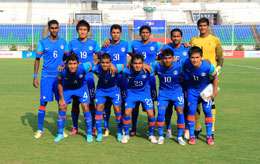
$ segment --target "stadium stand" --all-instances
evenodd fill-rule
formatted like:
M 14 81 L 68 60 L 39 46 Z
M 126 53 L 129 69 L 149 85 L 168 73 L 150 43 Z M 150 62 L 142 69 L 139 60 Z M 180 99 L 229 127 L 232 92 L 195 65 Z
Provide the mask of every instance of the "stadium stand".
M 33 37 L 33 42 L 36 43 L 42 38 L 42 36 L 43 26 L 41 25 L 0 25 L 0 45 L 8 45 L 12 44 L 21 45 L 32 45 L 32 35 Z

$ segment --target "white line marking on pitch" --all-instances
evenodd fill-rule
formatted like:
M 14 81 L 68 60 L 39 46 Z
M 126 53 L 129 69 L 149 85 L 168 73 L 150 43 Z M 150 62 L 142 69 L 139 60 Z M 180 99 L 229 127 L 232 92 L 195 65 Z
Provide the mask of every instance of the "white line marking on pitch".
M 258 67 L 254 67 L 242 65 L 238 65 L 229 63 L 225 63 L 225 65 L 228 65 L 240 67 L 249 68 L 253 69 L 260 70 L 260 68 Z

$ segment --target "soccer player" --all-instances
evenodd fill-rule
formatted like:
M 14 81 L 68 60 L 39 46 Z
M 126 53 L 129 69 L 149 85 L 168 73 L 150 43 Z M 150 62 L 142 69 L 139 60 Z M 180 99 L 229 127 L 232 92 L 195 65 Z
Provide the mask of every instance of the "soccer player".
M 122 118 L 120 106 L 121 106 L 121 98 L 120 89 L 118 86 L 118 81 L 120 78 L 120 74 L 116 73 L 117 74 L 112 74 L 108 71 L 110 71 L 111 61 L 111 57 L 109 54 L 105 53 L 101 55 L 101 59 L 100 64 L 97 65 L 92 68 L 92 72 L 94 72 L 97 76 L 99 78 L 97 86 L 95 102 L 96 102 L 97 109 L 95 117 L 97 130 L 97 136 L 96 141 L 102 141 L 103 136 L 102 131 L 102 120 L 103 112 L 106 100 L 109 99 L 111 100 L 114 108 L 116 119 L 118 130 L 117 137 L 117 141 L 120 141 L 123 135 L 122 134 Z M 123 63 L 119 65 L 116 65 L 118 69 L 119 73 L 124 67 Z
M 141 38 L 141 40 L 134 40 L 129 43 L 130 50 L 131 48 L 130 55 L 138 53 L 143 55 L 143 59 L 146 64 L 149 65 L 156 60 L 158 55 L 165 49 L 169 48 L 168 46 L 159 42 L 155 42 L 149 41 L 151 35 L 152 35 L 150 26 L 145 25 L 141 26 L 139 30 L 139 34 Z M 155 76 L 151 76 L 149 80 L 149 83 L 151 91 L 152 102 L 157 101 L 157 96 L 156 81 Z M 136 107 L 133 111 L 132 116 L 132 127 L 131 134 L 133 137 L 136 133 L 136 128 L 137 120 L 139 112 L 139 105 L 138 103 Z
M 187 119 L 188 121 L 190 133 L 190 137 L 189 144 L 194 145 L 195 143 L 194 125 L 195 123 L 195 115 L 198 103 L 201 103 L 202 105 L 205 116 L 205 121 L 207 133 L 207 143 L 210 145 L 214 145 L 214 141 L 212 138 L 212 124 L 213 122 L 211 110 L 212 108 L 212 101 L 216 96 L 218 89 L 218 84 L 217 73 L 215 68 L 214 65 L 203 60 L 202 59 L 202 49 L 198 47 L 194 46 L 189 51 L 189 58 L 187 58 L 181 61 L 183 65 L 183 69 L 186 74 L 188 77 L 189 81 L 187 91 L 187 95 L 188 107 L 189 107 Z M 213 92 L 207 99 L 207 101 L 203 99 L 200 97 L 200 93 L 211 83 L 212 80 L 213 84 Z
M 148 118 L 149 134 L 149 140 L 153 143 L 157 143 L 156 137 L 154 135 L 155 122 L 155 118 L 153 108 L 153 104 L 151 96 L 149 81 L 149 79 L 151 75 L 148 71 L 146 72 L 143 71 L 143 55 L 139 54 L 134 54 L 132 55 L 131 64 L 132 69 L 125 69 L 122 71 L 123 75 L 127 77 L 129 81 L 128 80 L 128 85 L 126 101 L 125 108 L 125 113 L 123 117 L 123 128 L 125 133 L 122 139 L 121 140 L 122 143 L 127 143 L 129 140 L 129 128 L 131 121 L 130 115 L 137 102 L 141 102 L 143 106 L 147 113 Z
M 172 50 L 173 50 L 174 54 L 175 61 L 179 61 L 183 59 L 188 57 L 188 52 L 190 48 L 191 47 L 186 47 L 182 42 L 181 44 L 182 38 L 182 32 L 180 29 L 176 28 L 172 30 L 170 34 L 171 34 L 171 39 L 172 43 L 168 45 Z M 171 117 L 173 112 L 172 107 L 170 107 L 166 109 L 165 119 L 166 127 L 166 138 L 172 138 L 171 121 Z M 185 92 L 186 92 L 187 80 L 186 81 L 185 79 L 185 77 L 181 83 L 182 89 L 183 87 L 184 99 L 184 112 L 185 122 L 186 120 L 188 110 Z M 189 134 L 188 125 L 186 121 L 185 126 L 185 133 L 184 137 L 187 138 L 187 134 Z M 172 105 L 172 102 L 170 102 L 169 105 Z
M 209 34 L 209 20 L 206 18 L 202 18 L 198 20 L 197 25 L 198 28 L 200 32 L 200 35 L 196 37 L 192 38 L 190 42 L 191 46 L 196 46 L 201 48 L 203 52 L 203 59 L 207 59 L 214 65 L 217 70 L 218 73 L 220 73 L 224 61 L 222 48 L 220 40 L 216 37 Z M 196 114 L 195 128 L 195 132 L 196 138 L 198 138 L 201 131 L 200 120 L 200 111 L 201 107 L 199 106 L 198 105 L 198 110 Z M 212 109 L 213 121 L 212 136 L 214 140 L 215 120 L 216 110 L 214 101 L 213 100 Z
M 62 63 L 64 54 L 66 55 L 69 51 L 66 45 L 66 40 L 62 39 L 63 38 L 58 37 L 59 28 L 59 24 L 58 21 L 54 20 L 50 20 L 48 23 L 48 29 L 50 33 L 51 34 L 47 37 L 39 41 L 36 53 L 36 57 L 34 65 L 34 71 L 33 86 L 38 89 L 39 85 L 39 84 L 37 76 L 39 68 L 40 62 L 40 58 L 43 58 L 43 64 L 41 76 L 40 91 L 40 106 L 38 112 L 38 129 L 35 133 L 34 137 L 36 138 L 40 138 L 43 132 L 43 126 L 46 109 L 47 103 L 53 101 L 53 94 L 55 94 L 55 98 L 58 102 L 59 98 L 58 95 L 59 97 L 57 86 L 56 74 L 57 72 L 58 66 Z
M 110 29 L 110 35 L 112 39 L 108 47 L 103 46 L 101 49 L 102 54 L 103 53 L 106 53 L 110 55 L 112 59 L 112 64 L 116 66 L 118 64 L 123 64 L 125 68 L 127 64 L 127 63 L 128 43 L 122 40 L 120 40 L 120 38 L 122 34 L 122 28 L 121 26 L 117 24 L 113 24 Z M 124 109 L 126 95 L 127 85 L 127 80 L 124 76 L 120 76 L 119 74 L 118 81 L 118 85 L 120 89 L 121 93 L 122 103 L 121 108 L 122 106 L 122 112 L 124 112 L 125 107 Z M 108 136 L 109 134 L 109 121 L 111 109 L 111 101 L 107 100 L 105 104 L 104 117 L 104 127 L 105 129 L 104 136 Z
M 80 20 L 82 21 L 79 21 L 76 27 L 77 33 L 78 31 L 79 38 L 71 41 L 69 43 L 69 51 L 75 54 L 79 57 L 79 62 L 82 63 L 91 62 L 94 60 L 98 59 L 98 55 L 97 54 L 100 50 L 100 48 L 97 42 L 88 38 L 87 36 L 89 31 L 90 31 L 90 27 L 89 23 L 84 20 Z M 88 72 L 85 77 L 85 83 L 87 86 L 89 91 L 90 99 L 90 110 L 93 118 L 95 115 L 95 107 L 94 103 L 95 95 L 95 87 L 94 74 L 90 72 Z M 70 135 L 75 135 L 78 131 L 78 127 L 79 107 L 79 103 L 77 99 L 73 99 L 72 108 L 71 114 L 73 123 L 73 128 L 70 133 Z M 92 125 L 92 129 L 93 133 L 91 134 L 95 134 L 95 119 L 93 119 Z
M 178 119 L 177 120 L 178 133 L 177 140 L 180 145 L 184 145 L 186 144 L 182 137 L 182 135 L 184 127 L 184 116 L 183 112 L 184 104 L 184 100 L 183 95 L 182 88 L 179 81 L 181 76 L 182 70 L 182 66 L 180 62 L 174 62 L 174 53 L 171 49 L 167 49 L 162 52 L 162 55 L 161 64 L 154 62 L 151 65 L 153 71 L 158 75 L 160 85 L 159 85 L 158 108 L 157 125 L 158 129 L 159 137 L 157 144 L 163 144 L 164 142 L 163 130 L 164 124 L 164 120 L 166 109 L 167 107 L 172 108 L 174 104 Z M 171 105 L 168 104 L 172 101 Z
M 70 103 L 72 98 L 77 98 L 81 104 L 83 111 L 85 123 L 87 131 L 87 135 L 86 140 L 88 142 L 93 142 L 93 138 L 91 134 L 92 128 L 92 118 L 91 114 L 89 110 L 89 102 L 90 104 L 88 89 L 86 85 L 85 84 L 85 77 L 86 73 L 90 71 L 93 64 L 88 63 L 80 64 L 79 65 L 79 60 L 78 56 L 73 53 L 66 57 L 66 65 L 65 70 L 64 68 L 62 72 L 57 73 L 58 84 L 58 88 L 60 97 L 59 104 L 59 110 L 57 123 L 58 127 L 58 134 L 54 141 L 58 142 L 64 138 L 62 134 L 66 120 L 66 113 L 68 104 Z

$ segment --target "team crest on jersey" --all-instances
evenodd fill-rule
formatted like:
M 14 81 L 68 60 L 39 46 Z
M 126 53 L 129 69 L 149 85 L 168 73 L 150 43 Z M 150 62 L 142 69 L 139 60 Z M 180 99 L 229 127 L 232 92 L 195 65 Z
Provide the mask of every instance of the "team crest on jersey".
M 93 50 L 93 47 L 91 46 L 89 46 L 89 50 Z
M 207 73 L 203 72 L 202 71 L 201 76 L 206 76 L 206 74 Z
M 147 76 L 146 75 L 142 75 L 142 78 L 146 78 Z
M 64 49 L 64 45 L 62 45 L 59 47 L 63 50 Z
M 111 77 L 115 77 L 115 74 L 112 74 Z
M 178 74 L 178 71 L 174 71 L 173 74 L 176 75 Z
M 120 51 L 125 52 L 125 48 L 124 47 L 120 49 L 122 50 Z
M 187 56 L 187 52 L 183 52 L 183 56 Z
M 81 74 L 80 73 L 79 78 L 82 78 L 83 76 L 83 74 Z
M 156 47 L 152 46 L 150 48 L 151 51 L 155 50 L 155 48 Z

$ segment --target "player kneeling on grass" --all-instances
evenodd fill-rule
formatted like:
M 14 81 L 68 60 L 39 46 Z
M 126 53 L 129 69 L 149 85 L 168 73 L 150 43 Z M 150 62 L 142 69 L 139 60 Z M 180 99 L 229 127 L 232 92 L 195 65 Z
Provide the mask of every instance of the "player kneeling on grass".
M 81 104 L 83 110 L 84 118 L 87 130 L 87 142 L 92 142 L 93 138 L 91 134 L 92 126 L 92 119 L 91 114 L 89 110 L 89 102 L 90 104 L 88 89 L 86 85 L 84 83 L 86 73 L 90 71 L 93 64 L 89 63 L 79 64 L 79 59 L 76 54 L 71 54 L 67 57 L 66 62 L 66 66 L 64 70 L 60 72 L 57 73 L 57 77 L 59 80 L 58 84 L 59 96 L 60 94 L 59 107 L 58 119 L 57 121 L 59 134 L 57 136 L 54 141 L 57 142 L 65 138 L 62 136 L 66 120 L 66 116 L 67 106 L 71 101 L 72 98 L 78 98 Z
M 101 55 L 101 60 L 100 64 L 97 65 L 92 68 L 92 72 L 94 72 L 97 76 L 99 78 L 97 86 L 96 95 L 96 101 L 97 109 L 95 117 L 98 135 L 96 141 L 102 141 L 103 136 L 102 131 L 102 119 L 104 109 L 104 105 L 107 99 L 111 99 L 114 108 L 116 119 L 117 124 L 118 128 L 117 141 L 121 141 L 122 136 L 122 123 L 121 106 L 120 108 L 121 102 L 121 98 L 120 89 L 117 84 L 118 84 L 119 74 L 117 73 L 113 74 L 110 73 L 110 68 L 112 64 L 111 61 L 111 56 L 106 53 Z M 118 72 L 122 70 L 124 65 L 122 64 L 118 64 L 117 67 Z
M 180 84 L 180 78 L 182 71 L 182 66 L 180 62 L 178 62 L 174 61 L 174 56 L 173 58 L 174 53 L 171 49 L 167 49 L 162 52 L 162 56 L 161 63 L 153 62 L 151 65 L 153 71 L 158 75 L 160 85 L 159 85 L 158 108 L 157 125 L 158 129 L 159 137 L 157 144 L 163 144 L 164 142 L 164 137 L 163 133 L 164 121 L 166 110 L 169 104 L 173 104 L 169 107 L 172 108 L 174 104 L 178 119 L 177 120 L 178 134 L 177 139 L 179 144 L 184 145 L 186 144 L 182 137 L 182 135 L 184 128 L 184 116 L 183 112 L 184 106 L 184 99 L 181 85 Z
M 188 116 L 187 118 L 189 126 L 190 136 L 189 144 L 194 145 L 195 143 L 194 127 L 195 121 L 195 115 L 197 107 L 197 104 L 201 102 L 205 116 L 205 121 L 207 133 L 207 143 L 210 145 L 214 145 L 214 142 L 211 135 L 212 129 L 212 122 L 213 122 L 211 110 L 212 106 L 212 102 L 213 100 L 216 96 L 218 89 L 218 84 L 217 73 L 214 66 L 210 63 L 205 62 L 207 61 L 202 60 L 202 49 L 199 49 L 201 48 L 195 46 L 190 49 L 188 53 L 189 54 L 189 58 L 187 58 L 181 61 L 183 65 L 183 69 L 189 80 L 187 90 L 188 111 Z M 202 99 L 200 96 L 201 92 L 211 83 L 211 79 L 212 79 L 213 85 L 213 91 L 211 95 L 205 99 Z
M 156 137 L 154 135 L 155 122 L 155 118 L 153 110 L 153 103 L 151 97 L 149 81 L 150 76 L 152 76 L 148 71 L 146 72 L 143 70 L 144 64 L 142 55 L 137 53 L 137 54 L 132 55 L 131 64 L 131 69 L 124 69 L 122 72 L 123 75 L 128 78 L 128 87 L 125 108 L 125 113 L 123 117 L 123 126 L 125 133 L 121 141 L 123 143 L 127 143 L 129 139 L 129 125 L 130 127 L 131 120 L 130 116 L 132 111 L 135 107 L 136 103 L 141 102 L 144 109 L 146 110 L 148 118 L 149 132 L 149 140 L 153 143 L 157 143 Z

